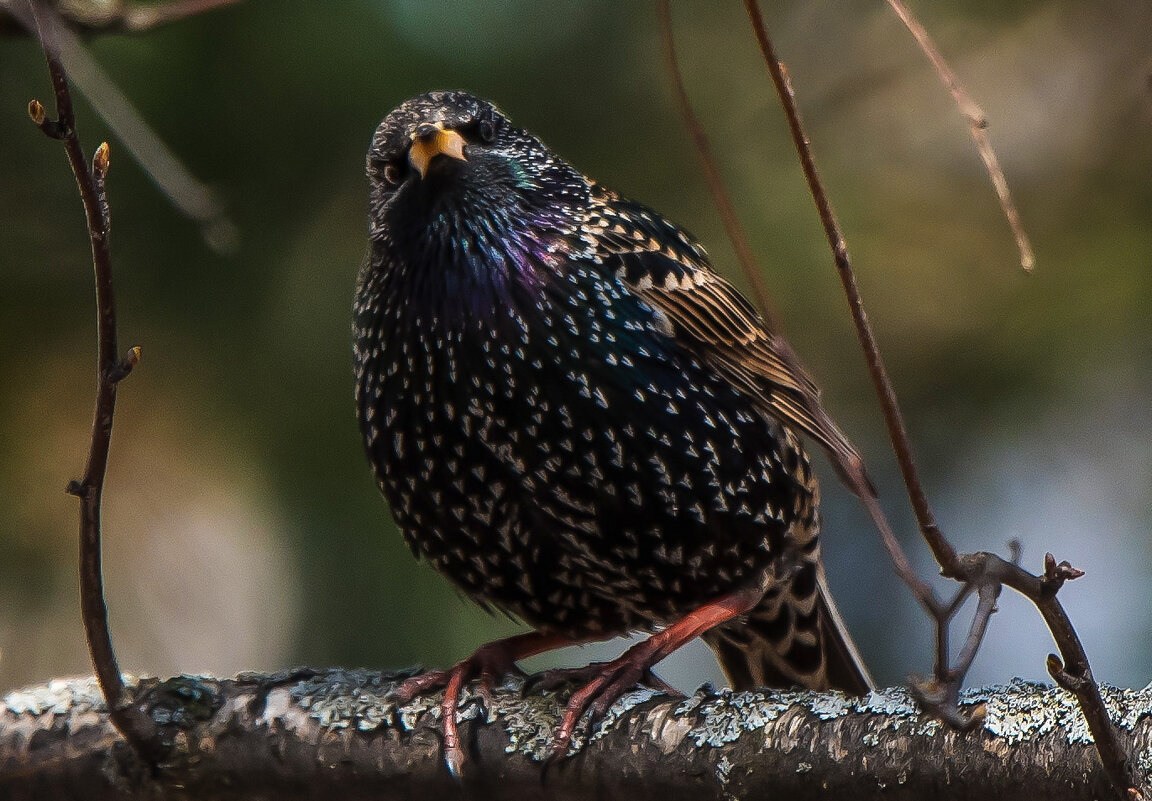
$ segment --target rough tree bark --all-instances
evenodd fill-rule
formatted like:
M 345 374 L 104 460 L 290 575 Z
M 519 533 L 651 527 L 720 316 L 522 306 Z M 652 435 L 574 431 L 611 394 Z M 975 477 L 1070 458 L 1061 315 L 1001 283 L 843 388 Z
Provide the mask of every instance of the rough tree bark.
M 243 674 L 235 678 L 184 677 L 130 683 L 129 695 L 167 732 L 168 757 L 155 771 L 142 764 L 110 725 L 97 685 L 93 679 L 62 680 L 9 694 L 0 705 L 0 799 L 211 799 L 292 798 L 391 799 L 454 797 L 533 799 L 580 799 L 885 798 L 1090 799 L 1112 794 L 1074 697 L 1060 689 L 1023 682 L 965 693 L 964 703 L 985 706 L 984 725 L 968 734 L 951 730 L 920 711 L 901 689 L 852 700 L 838 693 L 783 692 L 731 693 L 703 690 L 684 700 L 640 689 L 622 699 L 590 733 L 581 731 L 568 758 L 547 762 L 552 730 L 563 707 L 556 695 L 509 686 L 496 691 L 487 709 L 474 691 L 461 704 L 462 731 L 471 758 L 462 784 L 450 779 L 440 755 L 437 695 L 397 708 L 384 697 L 400 675 L 368 671 L 303 669 L 276 674 Z M 1152 688 L 1138 691 L 1103 688 L 1110 713 L 1119 726 L 1147 793 L 1152 757 Z

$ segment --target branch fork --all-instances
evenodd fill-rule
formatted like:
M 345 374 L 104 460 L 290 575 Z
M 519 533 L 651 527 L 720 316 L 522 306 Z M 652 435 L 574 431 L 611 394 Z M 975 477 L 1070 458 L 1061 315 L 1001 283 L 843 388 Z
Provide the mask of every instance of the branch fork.
M 844 237 L 816 169 L 810 143 L 804 131 L 787 71 L 770 40 L 757 0 L 744 0 L 745 8 L 786 117 L 798 155 L 831 250 L 921 535 L 936 559 L 942 576 L 956 580 L 961 585 L 953 599 L 945 604 L 914 571 L 883 512 L 862 464 L 851 464 L 829 453 L 849 489 L 858 495 L 873 520 L 897 572 L 934 623 L 936 631 L 935 667 L 931 679 L 912 678 L 911 689 L 920 702 L 949 726 L 968 731 L 982 721 L 983 709 L 962 713 L 958 703 L 961 684 L 979 648 L 1003 586 L 1009 586 L 1033 602 L 1045 620 L 1069 666 L 1052 654 L 1047 663 L 1055 682 L 1076 695 L 1098 749 L 1102 764 L 1119 796 L 1136 797 L 1130 766 L 1115 727 L 1107 714 L 1079 638 L 1055 596 L 1065 581 L 1082 576 L 1083 572 L 1047 554 L 1042 578 L 1032 575 L 1019 566 L 1020 544 L 1010 543 L 1010 561 L 989 553 L 959 554 L 943 534 L 933 514 L 917 472 L 903 416 L 861 299 Z M 1017 241 L 1023 268 L 1030 272 L 1034 263 L 1032 251 L 987 135 L 987 119 L 948 66 L 922 26 L 911 15 L 900 0 L 888 1 L 920 44 L 968 120 L 972 134 Z M 667 0 L 659 3 L 666 59 L 686 125 L 693 138 L 710 187 L 744 271 L 768 320 L 767 295 L 721 181 L 702 128 L 691 109 L 676 62 Z M 953 664 L 948 643 L 950 623 L 971 593 L 977 593 L 977 608 L 962 647 Z

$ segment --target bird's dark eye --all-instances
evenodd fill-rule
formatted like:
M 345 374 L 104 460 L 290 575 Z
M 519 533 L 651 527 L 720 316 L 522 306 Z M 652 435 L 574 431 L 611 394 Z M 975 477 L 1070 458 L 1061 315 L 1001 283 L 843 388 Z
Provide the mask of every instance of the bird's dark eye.
M 399 162 L 390 162 L 385 165 L 384 172 L 384 177 L 387 182 L 392 185 L 398 185 L 403 182 L 405 176 L 406 170 L 403 164 Z
M 495 137 L 495 132 L 493 124 L 489 121 L 483 120 L 476 125 L 476 131 L 479 138 L 486 143 L 491 143 Z

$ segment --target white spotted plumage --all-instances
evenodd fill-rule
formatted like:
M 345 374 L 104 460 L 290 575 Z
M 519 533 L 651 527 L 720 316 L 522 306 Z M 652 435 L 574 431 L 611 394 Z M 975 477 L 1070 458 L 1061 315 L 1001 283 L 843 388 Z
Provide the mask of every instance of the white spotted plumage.
M 553 156 L 531 135 L 512 127 L 495 109 L 466 95 L 434 94 L 417 98 L 388 117 L 375 136 L 368 167 L 372 179 L 371 251 L 359 280 L 354 323 L 357 403 L 368 454 L 408 545 L 482 605 L 508 611 L 536 628 L 576 637 L 662 626 L 728 592 L 760 587 L 771 596 L 772 621 L 785 621 L 791 633 L 772 641 L 789 645 L 775 656 L 764 656 L 782 676 L 817 685 L 828 680 L 820 648 L 814 662 L 787 666 L 795 643 L 821 637 L 822 617 L 804 618 L 818 603 L 817 486 L 795 429 L 832 441 L 838 434 L 805 404 L 810 383 L 804 376 L 756 372 L 782 365 L 752 311 L 734 304 L 734 291 L 709 269 L 705 252 L 686 234 L 652 212 L 605 191 Z M 473 120 L 491 121 L 497 131 L 490 143 L 468 140 L 464 161 L 402 184 L 386 185 L 384 163 L 393 164 L 407 151 L 409 132 L 422 119 L 467 134 Z M 720 653 L 740 637 L 710 641 Z M 759 348 L 742 362 L 739 347 Z

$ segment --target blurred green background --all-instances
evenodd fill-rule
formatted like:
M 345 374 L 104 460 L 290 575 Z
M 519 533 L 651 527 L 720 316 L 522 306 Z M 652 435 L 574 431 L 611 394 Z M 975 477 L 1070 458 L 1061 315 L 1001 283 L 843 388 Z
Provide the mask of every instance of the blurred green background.
M 122 387 L 105 504 L 106 570 L 113 632 L 125 670 L 162 674 L 321 665 L 445 665 L 516 625 L 481 613 L 410 555 L 392 526 L 361 452 L 351 401 L 350 301 L 365 242 L 364 150 L 378 120 L 405 97 L 433 88 L 465 88 L 489 98 L 581 169 L 689 227 L 708 245 L 719 268 L 743 286 L 675 109 L 661 62 L 654 8 L 646 2 L 253 1 L 137 36 L 91 36 L 87 49 L 179 158 L 215 190 L 236 230 L 232 250 L 210 248 L 200 227 L 173 209 L 114 137 L 109 188 L 122 347 L 142 345 L 144 362 Z M 991 121 L 990 132 L 1037 250 L 1037 272 L 1026 277 L 964 122 L 907 32 L 882 2 L 772 2 L 768 21 L 793 78 L 819 163 L 849 240 L 861 287 L 908 418 L 929 493 L 944 529 L 962 549 L 1000 550 L 1019 537 L 1027 567 L 1039 569 L 1046 549 L 1088 571 L 1062 592 L 1102 681 L 1142 687 L 1152 675 L 1152 352 L 1152 4 L 1119 0 L 994 3 L 970 0 L 923 8 L 924 20 Z M 11 35 L 0 40 L 0 689 L 88 671 L 74 581 L 76 505 L 62 490 L 83 468 L 93 395 L 94 325 L 91 270 L 80 204 L 61 149 L 27 121 L 26 102 L 51 96 L 37 44 Z M 864 452 L 893 517 L 926 576 L 935 572 L 915 534 L 821 231 L 740 3 L 688 2 L 673 9 L 684 71 L 793 343 L 824 389 L 827 405 Z M 839 603 L 882 684 L 930 669 L 930 627 L 892 572 L 863 516 L 821 462 L 826 498 L 825 554 Z M 1050 641 L 1036 614 L 1009 592 L 970 679 L 975 683 L 1042 677 Z M 670 660 L 663 674 L 685 688 L 720 676 L 702 645 Z M 106 123 L 81 99 L 77 121 L 87 151 L 110 136 Z M 606 654 L 586 648 L 571 660 Z

